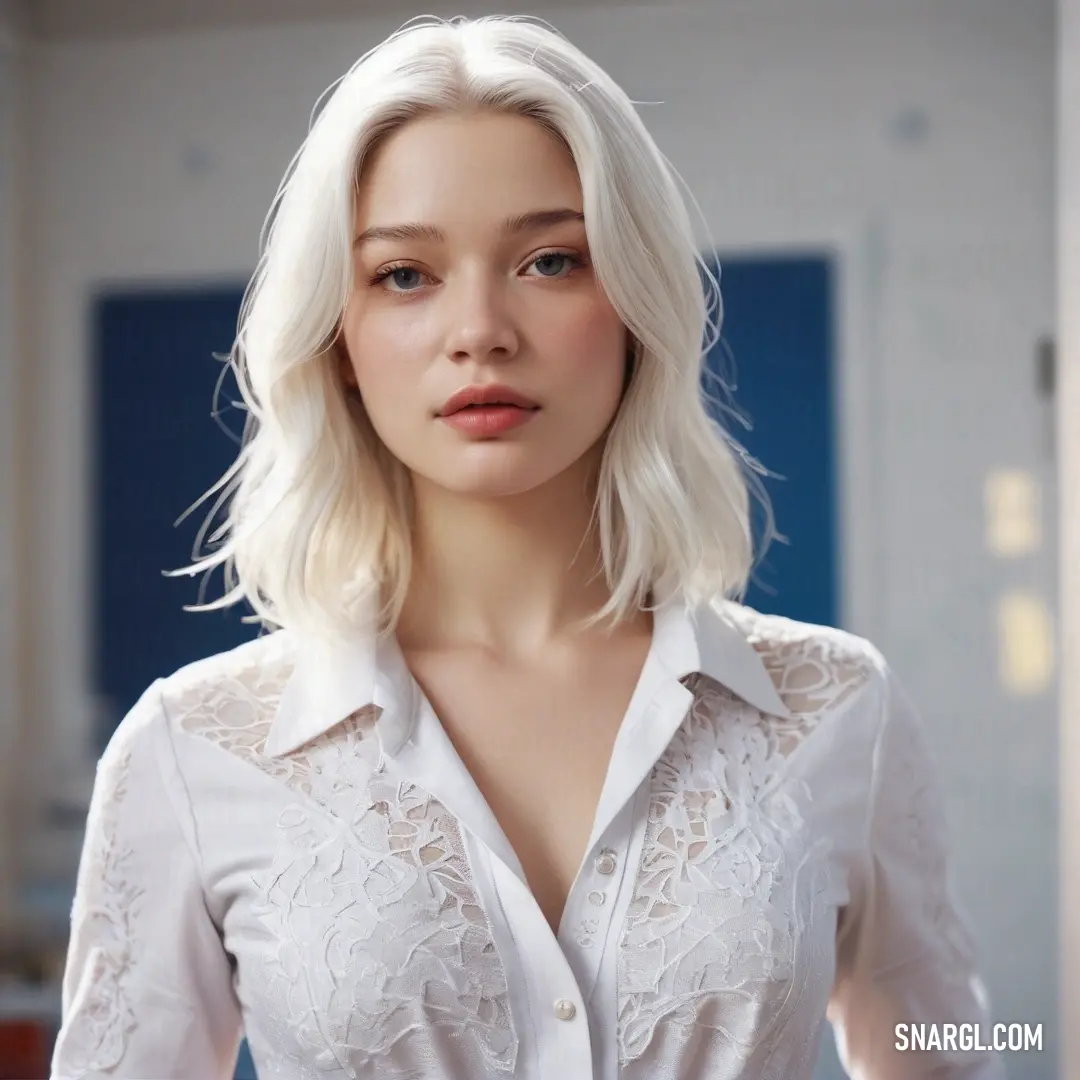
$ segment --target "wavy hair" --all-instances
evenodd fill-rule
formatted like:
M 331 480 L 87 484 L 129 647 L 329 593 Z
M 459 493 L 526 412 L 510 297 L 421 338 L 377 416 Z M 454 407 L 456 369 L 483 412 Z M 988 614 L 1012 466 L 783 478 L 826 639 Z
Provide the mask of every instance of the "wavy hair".
M 721 379 L 718 397 L 703 387 L 703 357 L 719 337 L 722 307 L 718 280 L 698 253 L 678 175 L 651 138 L 628 96 L 605 72 L 549 25 L 534 17 L 424 18 L 407 24 L 365 55 L 321 96 L 302 146 L 285 172 L 260 237 L 260 260 L 245 292 L 229 361 L 247 411 L 241 451 L 221 479 L 188 510 L 219 494 L 195 541 L 194 562 L 169 576 L 225 569 L 225 595 L 185 610 L 210 611 L 246 600 L 255 613 L 243 621 L 329 634 L 354 629 L 377 609 L 380 633 L 393 631 L 405 600 L 411 568 L 411 487 L 406 469 L 380 442 L 356 397 L 346 394 L 334 347 L 351 287 L 355 193 L 365 162 L 381 139 L 413 118 L 438 113 L 495 109 L 532 118 L 560 138 L 572 155 L 581 181 L 586 229 L 595 273 L 633 342 L 631 376 L 604 448 L 593 508 L 610 599 L 589 621 L 620 620 L 636 609 L 680 595 L 691 603 L 743 597 L 755 564 L 750 495 L 756 494 L 764 510 L 763 550 L 776 535 L 770 503 L 757 474 L 765 472 L 721 426 L 715 411 L 740 418 Z M 198 555 L 208 528 L 226 501 L 226 520 L 209 538 L 210 554 Z

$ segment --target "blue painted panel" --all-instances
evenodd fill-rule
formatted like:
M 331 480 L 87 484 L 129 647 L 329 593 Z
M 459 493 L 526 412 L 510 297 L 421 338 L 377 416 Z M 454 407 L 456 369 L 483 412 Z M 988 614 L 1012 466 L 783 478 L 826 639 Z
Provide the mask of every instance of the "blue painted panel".
M 729 382 L 734 373 L 733 403 L 754 425 L 750 431 L 720 416 L 732 435 L 775 476 L 763 477 L 774 510 L 777 528 L 791 543 L 773 542 L 745 599 L 756 609 L 810 622 L 837 625 L 841 617 L 838 579 L 836 465 L 833 398 L 833 331 L 834 287 L 831 261 L 825 257 L 721 258 L 721 288 L 724 304 L 723 336 L 706 359 L 710 371 Z
M 241 288 L 178 292 L 153 292 L 104 296 L 94 309 L 96 357 L 95 540 L 93 665 L 95 688 L 112 704 L 98 737 L 102 748 L 116 723 L 154 679 L 202 657 L 233 646 L 255 635 L 255 628 L 239 622 L 246 610 L 197 614 L 181 611 L 182 605 L 199 602 L 200 577 L 166 578 L 161 572 L 189 564 L 197 533 L 213 501 L 208 500 L 175 527 L 176 519 L 221 476 L 236 454 L 245 415 L 226 406 L 240 397 L 231 376 L 223 386 L 219 402 L 222 423 L 232 429 L 232 439 L 211 418 L 213 391 L 223 366 L 212 354 L 226 355 L 234 338 Z M 206 583 L 204 599 L 217 598 L 223 589 L 220 570 Z

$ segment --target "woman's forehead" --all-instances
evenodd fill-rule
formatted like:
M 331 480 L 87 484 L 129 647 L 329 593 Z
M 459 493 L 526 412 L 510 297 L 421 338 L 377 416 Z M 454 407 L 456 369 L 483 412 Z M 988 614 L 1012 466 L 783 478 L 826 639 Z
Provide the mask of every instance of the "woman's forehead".
M 573 159 L 560 141 L 536 121 L 516 115 L 484 114 L 465 116 L 438 116 L 411 121 L 392 133 L 363 164 L 357 186 L 356 213 L 362 228 L 423 221 L 447 230 L 472 218 L 503 224 L 523 214 L 562 206 L 581 211 L 581 186 Z

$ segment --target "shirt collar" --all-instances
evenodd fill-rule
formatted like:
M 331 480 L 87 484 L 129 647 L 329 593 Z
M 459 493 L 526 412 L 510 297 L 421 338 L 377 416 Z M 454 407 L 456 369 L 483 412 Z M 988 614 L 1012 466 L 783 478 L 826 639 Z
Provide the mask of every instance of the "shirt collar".
M 358 632 L 333 639 L 307 638 L 299 640 L 296 663 L 282 693 L 263 752 L 272 757 L 284 756 L 330 730 L 357 710 L 374 705 L 379 711 L 376 727 L 384 752 L 393 757 L 409 739 L 420 702 L 421 691 L 409 672 L 403 655 L 394 637 L 379 639 L 374 632 Z M 696 672 L 710 677 L 762 712 L 787 719 L 792 718 L 759 654 L 726 610 L 732 600 L 693 609 L 674 599 L 655 610 L 652 650 L 675 680 Z

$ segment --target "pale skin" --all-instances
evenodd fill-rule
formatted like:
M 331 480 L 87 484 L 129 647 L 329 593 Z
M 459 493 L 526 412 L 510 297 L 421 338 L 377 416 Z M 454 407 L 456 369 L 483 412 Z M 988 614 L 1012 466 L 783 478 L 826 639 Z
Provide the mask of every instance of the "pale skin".
M 346 385 L 360 394 L 377 435 L 411 473 L 416 508 L 413 573 L 397 637 L 410 668 L 518 856 L 538 904 L 556 934 L 571 885 L 581 866 L 615 738 L 651 643 L 651 616 L 644 611 L 615 629 L 582 632 L 576 624 L 608 600 L 596 531 L 589 528 L 599 457 L 623 392 L 628 334 L 591 269 L 579 177 L 568 149 L 535 122 L 519 116 L 473 113 L 416 119 L 390 135 L 364 163 L 356 203 L 356 237 L 375 227 L 419 223 L 436 227 L 441 236 L 359 241 L 354 247 L 354 287 L 342 321 L 341 370 Z M 462 434 L 437 415 L 449 395 L 477 383 L 500 383 L 526 394 L 541 406 L 527 424 L 489 439 Z M 549 210 L 572 211 L 562 220 L 533 221 L 527 229 L 507 229 L 507 218 Z

